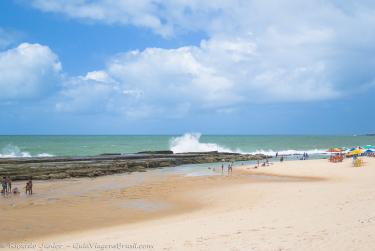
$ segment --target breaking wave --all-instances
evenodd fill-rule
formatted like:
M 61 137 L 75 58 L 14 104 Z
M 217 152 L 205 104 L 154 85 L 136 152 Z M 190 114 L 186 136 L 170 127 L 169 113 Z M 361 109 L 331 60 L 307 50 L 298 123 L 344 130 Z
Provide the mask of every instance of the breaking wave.
M 0 158 L 7 158 L 26 157 L 50 157 L 55 156 L 47 153 L 41 153 L 34 156 L 32 156 L 29 152 L 25 151 L 21 151 L 19 147 L 12 145 L 7 145 L 1 149 L 0 156 Z
M 270 156 L 275 156 L 277 152 L 280 155 L 301 155 L 304 153 L 311 155 L 327 154 L 327 150 L 318 149 L 304 150 L 291 150 L 293 149 L 277 151 L 272 150 L 268 150 L 244 151 L 240 149 L 236 149 L 234 150 L 220 145 L 215 143 L 204 143 L 200 142 L 201 133 L 187 133 L 179 137 L 172 138 L 170 141 L 170 150 L 175 153 L 198 152 L 208 152 L 212 151 L 225 152 L 237 153 L 248 154 L 262 154 Z
M 203 143 L 199 142 L 201 135 L 200 133 L 187 133 L 182 136 L 170 139 L 170 150 L 174 152 L 175 153 L 198 152 L 208 152 L 212 151 L 225 152 L 234 152 L 230 149 L 225 147 L 223 147 L 215 143 Z

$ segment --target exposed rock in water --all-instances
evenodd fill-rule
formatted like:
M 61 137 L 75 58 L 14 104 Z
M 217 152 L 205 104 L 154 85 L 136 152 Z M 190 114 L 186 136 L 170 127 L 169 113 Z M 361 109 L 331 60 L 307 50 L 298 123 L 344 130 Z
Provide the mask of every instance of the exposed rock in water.
M 248 154 L 226 153 L 213 152 L 195 153 L 174 154 L 170 151 L 149 151 L 136 154 L 123 155 L 119 154 L 107 154 L 89 157 L 44 157 L 22 158 L 6 158 L 0 159 L 0 177 L 5 176 L 10 176 L 14 180 L 26 180 L 31 176 L 35 179 L 39 180 L 54 179 L 61 179 L 75 177 L 94 177 L 113 174 L 147 170 L 152 168 L 171 167 L 186 164 L 195 164 L 219 162 L 258 160 L 265 159 L 267 156 L 260 154 L 252 155 Z
M 167 150 L 160 150 L 162 151 L 158 150 L 160 151 L 146 151 L 138 152 L 138 154 L 173 154 L 173 151 Z

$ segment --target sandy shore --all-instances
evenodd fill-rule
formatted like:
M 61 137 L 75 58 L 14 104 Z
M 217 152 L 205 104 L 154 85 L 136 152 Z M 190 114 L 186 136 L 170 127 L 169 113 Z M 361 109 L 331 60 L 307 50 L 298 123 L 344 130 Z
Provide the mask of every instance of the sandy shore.
M 365 158 L 365 167 L 353 168 L 349 159 L 341 163 L 330 163 L 326 160 L 290 161 L 256 169 L 244 166 L 236 167 L 232 176 L 223 175 L 196 177 L 185 177 L 178 175 L 156 175 L 152 172 L 127 175 L 110 176 L 93 179 L 83 179 L 36 183 L 37 194 L 31 197 L 3 198 L 0 202 L 1 215 L 0 238 L 4 249 L 29 248 L 37 250 L 117 250 L 122 247 L 123 251 L 136 248 L 146 250 L 373 250 L 375 244 L 375 159 Z

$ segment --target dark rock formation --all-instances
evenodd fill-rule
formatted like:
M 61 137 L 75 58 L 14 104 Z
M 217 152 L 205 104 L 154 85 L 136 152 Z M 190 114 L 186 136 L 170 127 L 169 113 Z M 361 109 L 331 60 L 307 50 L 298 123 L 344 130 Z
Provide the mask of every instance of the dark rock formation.
M 138 154 L 173 154 L 173 151 L 167 150 L 163 150 L 161 151 L 146 151 L 138 152 Z
M 267 156 L 259 154 L 255 155 L 228 153 L 221 153 L 215 152 L 199 153 L 174 154 L 169 151 L 152 151 L 135 154 L 122 155 L 118 154 L 107 154 L 89 157 L 50 157 L 16 158 L 6 158 L 0 159 L 0 177 L 5 176 L 11 176 L 13 180 L 26 180 L 31 176 L 35 179 L 43 180 L 48 179 L 60 179 L 74 177 L 93 177 L 127 172 L 142 171 L 152 168 L 171 167 L 186 164 L 194 164 L 220 162 L 237 161 L 260 160 Z

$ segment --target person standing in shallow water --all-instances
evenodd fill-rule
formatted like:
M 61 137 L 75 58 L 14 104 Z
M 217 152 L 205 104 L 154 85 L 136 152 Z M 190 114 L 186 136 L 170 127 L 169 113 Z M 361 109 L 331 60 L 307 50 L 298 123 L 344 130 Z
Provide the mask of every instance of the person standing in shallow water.
M 33 194 L 33 184 L 32 179 L 31 177 L 29 181 L 30 183 L 30 194 Z

